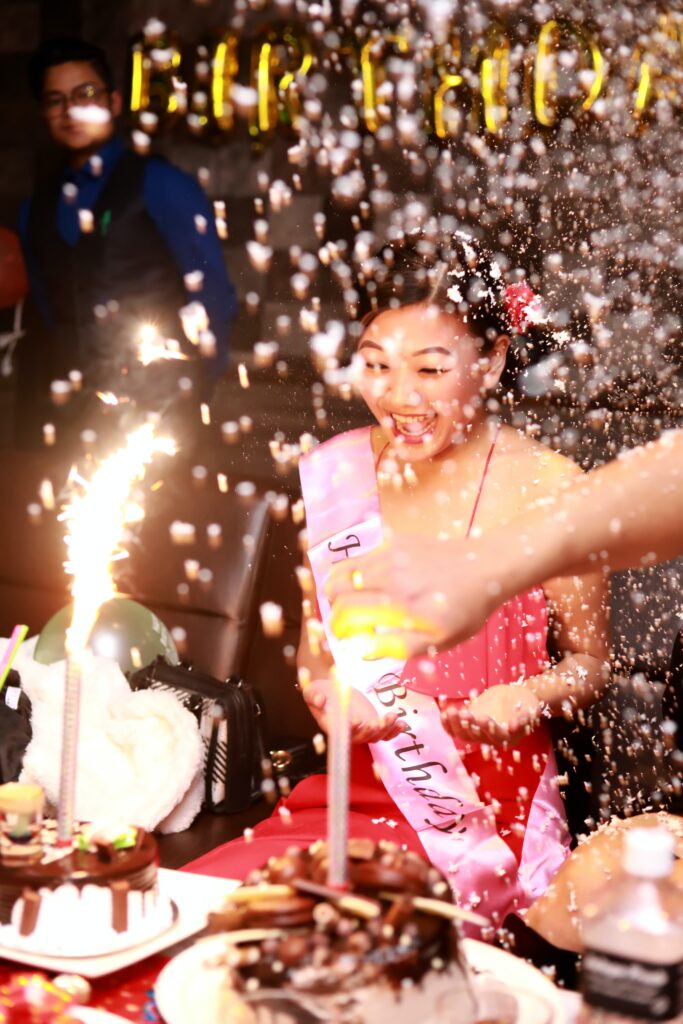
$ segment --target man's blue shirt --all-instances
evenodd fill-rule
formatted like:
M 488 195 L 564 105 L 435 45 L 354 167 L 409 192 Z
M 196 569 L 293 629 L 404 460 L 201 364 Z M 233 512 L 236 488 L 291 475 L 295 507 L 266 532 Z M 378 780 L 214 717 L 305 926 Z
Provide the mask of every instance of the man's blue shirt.
M 237 303 L 235 291 L 226 269 L 220 241 L 216 232 L 213 211 L 203 191 L 194 178 L 166 161 L 152 157 L 147 160 L 144 177 L 144 194 L 145 206 L 166 244 L 181 275 L 200 270 L 204 274 L 202 291 L 188 293 L 188 301 L 199 300 L 205 306 L 217 345 L 216 357 L 207 361 L 211 376 L 218 376 L 227 366 L 230 328 L 236 313 Z M 92 210 L 115 165 L 125 148 L 120 138 L 114 136 L 99 149 L 98 154 L 102 162 L 101 173 L 94 174 L 90 159 L 81 169 L 65 169 L 61 184 L 72 183 L 79 189 L 76 200 L 70 203 L 60 189 L 56 213 L 59 234 L 68 245 L 75 246 L 80 236 L 79 209 Z M 22 206 L 20 216 L 20 232 L 32 293 L 47 323 L 53 323 L 53 318 L 28 243 L 29 198 Z M 206 230 L 202 235 L 197 229 L 195 218 L 199 215 L 206 219 Z

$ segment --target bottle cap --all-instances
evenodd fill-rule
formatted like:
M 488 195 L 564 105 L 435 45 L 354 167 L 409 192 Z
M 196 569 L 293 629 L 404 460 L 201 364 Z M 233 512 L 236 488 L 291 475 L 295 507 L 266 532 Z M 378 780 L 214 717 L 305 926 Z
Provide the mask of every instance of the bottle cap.
M 671 873 L 674 858 L 675 840 L 673 834 L 663 827 L 653 827 L 651 828 L 633 828 L 626 831 L 625 837 L 623 867 L 627 873 L 644 878 L 665 878 Z

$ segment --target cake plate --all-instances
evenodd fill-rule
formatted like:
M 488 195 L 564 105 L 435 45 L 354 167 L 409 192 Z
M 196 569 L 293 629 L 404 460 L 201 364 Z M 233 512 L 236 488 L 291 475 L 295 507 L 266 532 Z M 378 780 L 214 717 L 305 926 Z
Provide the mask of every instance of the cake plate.
M 51 956 L 12 949 L 0 944 L 0 958 L 57 973 L 77 974 L 87 978 L 97 978 L 125 968 L 150 956 L 176 946 L 204 929 L 207 923 L 208 914 L 218 906 L 223 898 L 240 885 L 239 881 L 211 877 L 167 869 L 159 869 L 158 875 L 159 891 L 174 903 L 177 911 L 173 925 L 157 936 L 144 942 L 116 952 L 89 957 L 79 957 Z
M 187 1024 L 198 1006 L 202 1007 L 202 1024 L 220 1024 L 223 1019 L 221 1002 L 225 984 L 225 969 L 211 966 L 226 949 L 226 939 L 218 934 L 198 942 L 178 955 L 162 969 L 155 986 L 155 997 L 160 1013 L 167 1024 Z M 477 941 L 466 939 L 460 944 L 469 969 L 480 975 L 491 974 L 500 982 L 508 984 L 518 1001 L 521 1021 L 525 1024 L 534 1024 L 534 1007 L 525 1005 L 525 992 L 541 997 L 553 1010 L 553 1024 L 568 1024 L 572 1018 L 567 1009 L 566 993 L 558 989 L 538 970 L 526 962 L 502 950 Z
M 100 1009 L 86 1006 L 82 1006 L 68 1009 L 70 1016 L 82 1024 L 130 1024 L 130 1020 Z

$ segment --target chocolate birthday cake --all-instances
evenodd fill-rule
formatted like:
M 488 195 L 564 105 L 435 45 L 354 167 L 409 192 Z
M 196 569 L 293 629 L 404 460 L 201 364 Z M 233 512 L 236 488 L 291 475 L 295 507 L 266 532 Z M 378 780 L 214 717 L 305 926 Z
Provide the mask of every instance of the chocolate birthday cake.
M 456 1024 L 465 1024 L 474 1019 L 474 1005 L 458 955 L 458 935 L 453 920 L 458 916 L 448 885 L 439 872 L 420 857 L 392 843 L 353 839 L 349 844 L 349 888 L 342 891 L 327 887 L 327 846 L 320 841 L 305 849 L 293 848 L 248 877 L 245 882 L 210 919 L 211 930 L 226 933 L 227 1005 L 240 996 L 244 1006 L 251 1005 L 259 1021 L 273 1018 L 298 1020 L 310 1013 L 312 1019 L 374 1022 L 391 1013 L 393 1024 L 434 1014 L 445 999 L 454 1001 L 450 1019 Z M 296 1004 L 297 1010 L 286 1010 L 287 999 Z
M 155 839 L 142 829 L 106 829 L 80 825 L 68 846 L 58 845 L 55 822 L 46 821 L 34 832 L 14 836 L 3 833 L 0 842 L 0 947 L 54 956 L 89 956 L 109 953 L 136 945 L 160 934 L 173 924 L 174 912 L 172 902 L 158 892 L 158 853 Z

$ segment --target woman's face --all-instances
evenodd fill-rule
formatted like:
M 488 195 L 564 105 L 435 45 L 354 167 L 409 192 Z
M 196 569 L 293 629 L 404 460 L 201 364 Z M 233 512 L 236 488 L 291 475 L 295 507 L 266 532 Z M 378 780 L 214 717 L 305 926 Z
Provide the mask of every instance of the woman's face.
M 381 312 L 368 326 L 359 343 L 359 388 L 363 398 L 391 441 L 395 452 L 410 462 L 432 458 L 450 447 L 455 433 L 463 430 L 475 417 L 481 388 L 495 386 L 503 369 L 508 338 L 500 337 L 493 351 L 483 355 L 478 347 L 476 339 L 459 317 L 434 307 L 420 304 Z

